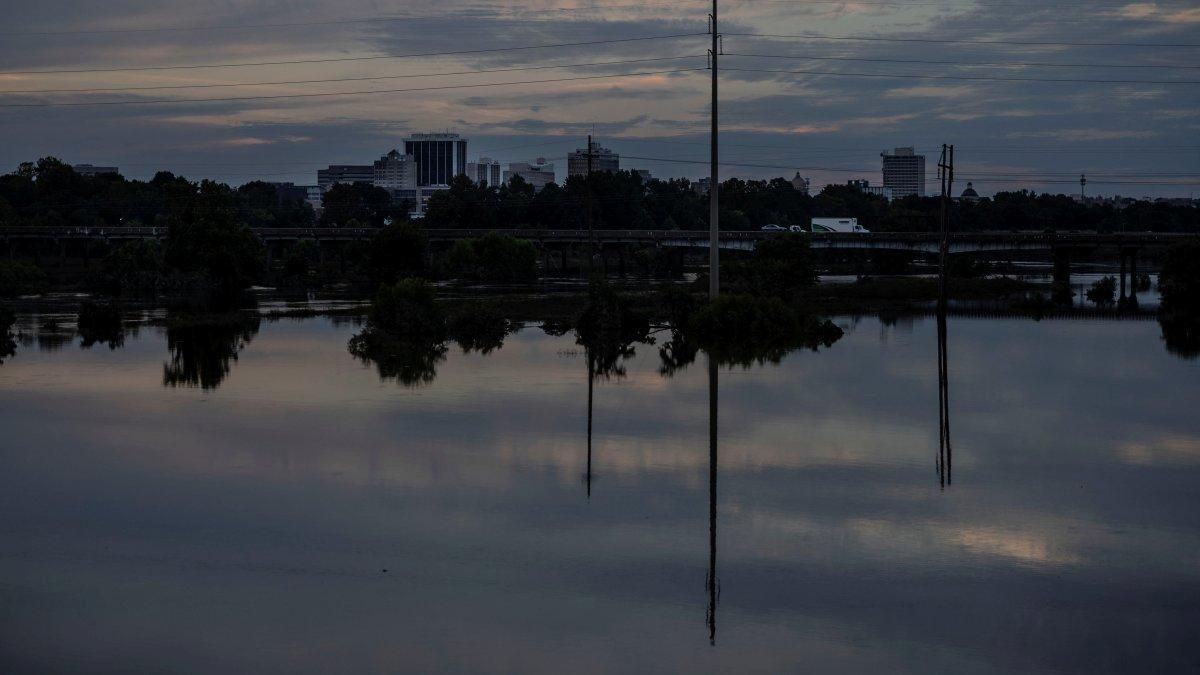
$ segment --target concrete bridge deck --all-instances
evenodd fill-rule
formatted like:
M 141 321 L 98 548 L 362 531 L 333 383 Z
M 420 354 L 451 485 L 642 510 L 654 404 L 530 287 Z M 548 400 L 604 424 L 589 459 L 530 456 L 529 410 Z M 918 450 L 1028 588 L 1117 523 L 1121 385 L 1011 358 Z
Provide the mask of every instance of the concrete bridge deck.
M 1164 247 L 1196 235 L 1167 233 L 1092 233 L 1086 232 L 1054 233 L 1018 231 L 954 233 L 950 235 L 950 252 L 1048 251 L 1075 248 L 1142 249 Z M 597 244 L 604 245 L 644 245 L 687 248 L 709 246 L 707 231 L 658 230 L 535 230 L 426 229 L 430 242 L 450 242 L 496 232 L 530 240 L 543 245 Z M 940 237 L 939 233 L 805 233 L 814 249 L 895 250 L 929 253 L 938 252 Z M 83 240 L 115 242 L 144 239 L 164 239 L 169 231 L 164 227 L 1 227 L 0 240 L 49 240 L 64 241 Z M 370 239 L 377 231 L 372 228 L 256 228 L 255 232 L 266 242 L 286 242 L 306 239 L 320 241 L 356 241 Z M 721 231 L 719 244 L 723 249 L 752 250 L 757 243 L 777 233 L 756 231 Z

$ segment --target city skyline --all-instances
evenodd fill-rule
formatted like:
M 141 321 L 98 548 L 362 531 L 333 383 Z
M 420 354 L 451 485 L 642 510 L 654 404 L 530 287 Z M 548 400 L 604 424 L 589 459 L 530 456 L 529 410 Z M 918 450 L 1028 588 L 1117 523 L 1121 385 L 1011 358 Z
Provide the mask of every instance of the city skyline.
M 402 17 L 361 1 L 330 7 L 300 2 L 285 11 L 264 2 L 242 3 L 237 9 L 206 3 L 156 14 L 135 2 L 121 1 L 102 8 L 71 2 L 67 12 L 13 5 L 3 46 L 3 121 L 11 133 L 0 153 L 4 170 L 49 154 L 73 163 L 116 165 L 129 177 L 147 178 L 158 168 L 238 184 L 252 180 L 307 182 L 317 167 L 377 157 L 413 131 L 450 128 L 472 138 L 473 150 L 504 163 L 563 157 L 593 132 L 604 145 L 658 176 L 700 177 L 707 173 L 705 3 L 604 6 L 552 1 L 524 9 L 495 5 L 408 3 Z M 972 3 L 724 3 L 722 174 L 756 179 L 804 173 L 816 186 L 878 176 L 878 152 L 909 144 L 928 156 L 942 143 L 955 143 L 962 163 L 956 174 L 985 195 L 1012 188 L 1073 194 L 1079 173 L 1089 174 L 1088 195 L 1192 196 L 1200 173 L 1200 87 L 1188 83 L 1200 38 L 1200 12 L 1186 3 L 1100 3 L 1085 15 L 1066 7 L 980 0 Z M 369 90 L 407 90 L 349 97 L 323 94 Z M 42 72 L 99 68 L 155 68 L 82 73 Z

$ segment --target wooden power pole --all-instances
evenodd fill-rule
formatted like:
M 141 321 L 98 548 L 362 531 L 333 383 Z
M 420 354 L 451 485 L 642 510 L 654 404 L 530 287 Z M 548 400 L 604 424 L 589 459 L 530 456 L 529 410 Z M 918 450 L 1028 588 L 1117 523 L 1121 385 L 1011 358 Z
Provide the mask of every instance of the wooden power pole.
M 718 0 L 713 0 L 711 17 L 712 46 L 710 51 L 711 67 L 711 138 L 710 175 L 709 197 L 710 205 L 709 294 L 712 301 L 719 296 L 719 193 L 718 172 L 718 60 L 720 36 L 718 29 Z

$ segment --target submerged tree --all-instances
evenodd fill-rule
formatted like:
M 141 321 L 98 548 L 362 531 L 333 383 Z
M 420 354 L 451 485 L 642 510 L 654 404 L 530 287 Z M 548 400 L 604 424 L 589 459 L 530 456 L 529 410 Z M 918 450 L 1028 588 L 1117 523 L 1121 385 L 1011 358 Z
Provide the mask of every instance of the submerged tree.
M 1115 300 L 1116 290 L 1116 280 L 1110 276 L 1106 276 L 1092 284 L 1086 294 L 1087 299 L 1099 306 L 1108 306 L 1113 304 Z
M 437 301 L 434 287 L 423 279 L 408 278 L 380 288 L 373 302 L 366 327 L 351 339 L 347 347 L 351 354 L 365 363 L 374 364 L 382 379 L 396 379 L 407 387 L 431 383 L 436 376 L 436 367 L 444 359 L 448 349 L 446 345 L 447 331 L 445 316 Z
M 233 362 L 237 361 L 240 353 L 259 331 L 261 319 L 258 315 L 241 312 L 232 312 L 224 315 L 181 316 L 169 317 L 166 334 L 170 360 L 164 364 L 163 385 L 173 387 L 198 387 L 205 390 L 216 389 L 230 373 Z
M 124 333 L 120 306 L 115 302 L 97 302 L 89 300 L 82 303 L 78 315 L 77 326 L 83 348 L 89 348 L 97 343 L 107 344 L 112 351 L 124 344 Z

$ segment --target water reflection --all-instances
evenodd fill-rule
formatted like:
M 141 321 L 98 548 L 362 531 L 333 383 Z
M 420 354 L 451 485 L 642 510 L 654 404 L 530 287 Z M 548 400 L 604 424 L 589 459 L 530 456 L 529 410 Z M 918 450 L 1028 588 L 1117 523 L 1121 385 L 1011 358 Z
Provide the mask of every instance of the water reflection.
M 1158 320 L 1161 331 L 1161 338 L 1166 349 L 1169 353 L 1186 360 L 1194 360 L 1200 357 L 1200 316 L 1182 312 L 1169 312 L 1165 311 L 1159 314 Z
M 190 316 L 168 316 L 166 335 L 170 360 L 163 364 L 162 384 L 169 387 L 198 387 L 204 390 L 215 390 L 231 372 L 232 363 L 237 361 L 240 353 L 259 331 L 261 320 L 257 314 L 235 312 L 227 314 L 194 317 Z
M 6 358 L 13 356 L 16 352 L 16 337 L 11 331 L 16 319 L 15 314 L 5 307 L 0 306 L 0 364 L 2 364 Z
M 709 453 L 709 549 L 708 572 L 706 579 L 706 588 L 708 595 L 707 621 L 709 644 L 715 646 L 717 609 L 720 592 L 717 574 L 717 491 L 718 465 L 718 367 L 715 359 L 710 356 L 708 360 Z
M 882 336 L 869 316 L 828 351 L 794 354 L 775 366 L 726 369 L 716 357 L 663 378 L 657 358 L 626 361 L 619 386 L 607 386 L 570 331 L 520 331 L 485 360 L 449 349 L 434 384 L 416 392 L 380 385 L 374 372 L 353 367 L 344 349 L 355 329 L 318 318 L 265 324 L 250 347 L 265 358 L 243 358 L 218 397 L 160 387 L 165 331 L 144 331 L 121 349 L 27 354 L 0 371 L 0 503 L 8 522 L 0 553 L 0 635 L 20 635 L 0 649 L 1 672 L 75 672 L 122 662 L 139 671 L 309 672 L 421 670 L 559 672 L 594 663 L 597 671 L 782 672 L 802 662 L 816 672 L 1191 672 L 1196 661 L 1196 511 L 1200 448 L 1194 369 L 1157 348 L 1157 326 L 1146 321 L 1043 322 L 955 317 L 955 428 L 966 481 L 942 494 L 928 472 L 935 370 L 948 380 L 948 332 L 929 317 Z M 590 462 L 577 451 L 587 395 Z M 581 475 L 597 482 L 589 500 L 578 500 Z M 941 368 L 927 362 L 937 343 Z
M 948 344 L 946 307 L 942 302 L 937 313 L 937 335 L 938 351 L 937 355 L 939 402 L 939 450 L 937 464 L 940 485 L 944 487 L 952 482 L 952 451 L 950 429 L 950 403 L 948 379 Z

